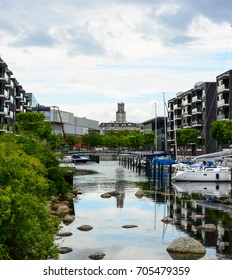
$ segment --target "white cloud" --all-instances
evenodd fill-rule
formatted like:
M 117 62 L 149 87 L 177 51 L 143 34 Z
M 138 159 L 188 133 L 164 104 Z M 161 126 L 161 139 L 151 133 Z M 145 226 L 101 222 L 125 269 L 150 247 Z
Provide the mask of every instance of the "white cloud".
M 46 105 L 56 105 L 79 116 L 83 116 L 101 121 L 114 121 L 118 102 L 124 102 L 126 108 L 128 121 L 135 121 L 142 122 L 154 116 L 154 102 L 158 103 L 159 116 L 163 113 L 162 92 L 166 93 L 169 98 L 174 97 L 177 92 L 190 90 L 197 81 L 215 81 L 217 75 L 223 71 L 228 70 L 231 64 L 231 33 L 229 9 L 232 4 L 226 0 L 221 2 L 211 1 L 204 1 L 200 5 L 195 2 L 170 0 L 167 2 L 146 0 L 142 1 L 132 0 L 123 0 L 111 1 L 101 0 L 91 1 L 57 0 L 48 2 L 44 0 L 35 3 L 27 0 L 15 1 L 5 0 L 0 25 L 0 54 L 14 74 L 16 78 L 28 92 L 33 92 L 40 103 Z

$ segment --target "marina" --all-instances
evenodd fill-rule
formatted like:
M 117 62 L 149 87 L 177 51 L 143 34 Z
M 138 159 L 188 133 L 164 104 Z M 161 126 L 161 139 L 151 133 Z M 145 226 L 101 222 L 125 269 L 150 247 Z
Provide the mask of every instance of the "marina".
M 98 164 L 91 162 L 84 164 L 78 164 L 76 168 L 77 172 L 74 178 L 74 186 L 78 188 L 80 193 L 74 202 L 75 220 L 69 224 L 63 224 L 62 232 L 70 232 L 70 236 L 57 238 L 58 245 L 71 248 L 71 252 L 59 255 L 61 260 L 87 260 L 92 253 L 99 252 L 104 253 L 104 260 L 170 260 L 174 258 L 167 252 L 167 248 L 172 241 L 180 237 L 192 237 L 202 243 L 206 248 L 206 253 L 201 259 L 205 260 L 232 259 L 232 211 L 231 206 L 213 202 L 212 198 L 216 199 L 231 200 L 231 183 L 202 183 L 200 187 L 179 182 L 175 185 L 171 183 L 168 170 L 158 167 L 155 173 L 148 173 L 137 164 L 130 164 L 130 159 L 102 161 Z M 216 225 L 216 231 L 199 230 L 199 225 L 212 224 Z M 81 231 L 77 228 L 83 225 L 90 225 L 93 229 L 89 231 Z M 161 220 L 166 217 L 171 217 L 171 222 L 166 223 Z M 103 198 L 103 194 L 113 193 L 118 194 Z M 141 197 L 136 196 L 137 192 L 142 190 L 143 194 Z M 124 226 L 132 226 L 127 228 Z

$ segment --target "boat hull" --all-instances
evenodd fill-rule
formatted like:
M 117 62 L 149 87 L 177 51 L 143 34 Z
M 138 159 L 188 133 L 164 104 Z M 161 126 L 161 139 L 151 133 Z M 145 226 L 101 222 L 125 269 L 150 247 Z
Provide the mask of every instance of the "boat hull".
M 228 168 L 228 170 L 220 170 L 214 169 L 216 170 L 193 170 L 181 171 L 177 171 L 175 175 L 172 178 L 173 181 L 181 181 L 200 182 L 227 182 L 231 181 L 231 172 Z

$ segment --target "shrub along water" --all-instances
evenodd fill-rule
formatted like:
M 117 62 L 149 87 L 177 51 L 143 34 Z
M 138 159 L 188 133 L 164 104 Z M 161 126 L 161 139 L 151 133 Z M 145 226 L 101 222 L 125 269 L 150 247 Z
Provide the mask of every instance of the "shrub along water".
M 70 186 L 65 180 L 66 170 L 59 168 L 59 162 L 54 152 L 50 149 L 48 128 L 43 119 L 41 121 L 41 114 L 35 113 L 23 113 L 23 120 L 27 121 L 26 114 L 30 118 L 32 114 L 37 114 L 40 127 L 39 133 L 32 130 L 36 123 L 36 116 L 33 116 L 34 125 L 28 126 L 30 130 L 20 129 L 19 125 L 17 135 L 13 133 L 3 134 L 0 138 L 0 242 L 0 259 L 18 259 L 22 260 L 57 259 L 58 255 L 57 247 L 54 243 L 54 235 L 59 229 L 60 220 L 48 212 L 46 207 L 48 199 L 53 195 L 66 192 Z M 42 132 L 44 126 L 46 133 Z

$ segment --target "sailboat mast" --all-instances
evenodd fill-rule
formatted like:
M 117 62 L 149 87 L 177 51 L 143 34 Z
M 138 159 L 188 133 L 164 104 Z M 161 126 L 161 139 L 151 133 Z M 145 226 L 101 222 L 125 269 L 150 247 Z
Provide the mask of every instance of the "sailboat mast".
M 165 104 L 165 96 L 163 91 L 163 98 L 164 112 L 164 126 L 165 140 L 164 138 L 165 142 L 165 151 L 167 151 L 167 132 L 166 121 L 166 117 L 165 108 L 166 110 L 165 106 L 166 102 Z
M 157 111 L 156 102 L 155 104 L 155 137 L 156 151 L 158 151 L 158 146 L 157 131 Z

